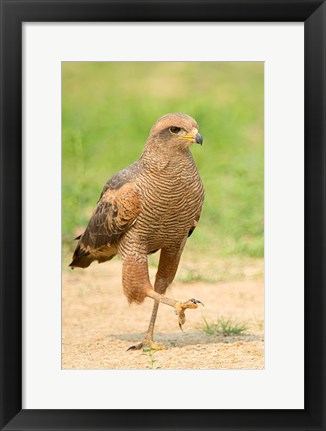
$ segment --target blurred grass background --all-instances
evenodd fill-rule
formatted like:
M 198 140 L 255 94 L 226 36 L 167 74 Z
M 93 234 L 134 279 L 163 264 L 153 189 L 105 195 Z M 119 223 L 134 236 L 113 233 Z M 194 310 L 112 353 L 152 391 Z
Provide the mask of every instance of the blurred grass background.
M 202 147 L 193 145 L 191 149 L 205 187 L 206 197 L 199 226 L 185 246 L 188 254 L 214 258 L 263 257 L 264 249 L 264 193 L 264 146 L 263 142 L 264 96 L 264 67 L 262 62 L 175 62 L 126 63 L 98 62 L 62 62 L 62 237 L 65 250 L 72 251 L 75 246 L 74 237 L 84 229 L 107 179 L 139 157 L 151 126 L 161 116 L 169 112 L 184 112 L 194 117 L 199 124 L 204 143 Z

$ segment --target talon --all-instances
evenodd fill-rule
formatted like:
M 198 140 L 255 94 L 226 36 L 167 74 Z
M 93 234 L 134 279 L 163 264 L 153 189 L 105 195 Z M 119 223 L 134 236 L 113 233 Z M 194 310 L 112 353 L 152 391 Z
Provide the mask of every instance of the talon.
M 141 350 L 141 348 L 144 352 L 152 350 L 158 351 L 156 350 L 162 350 L 166 349 L 166 346 L 162 344 L 152 342 L 154 341 L 145 339 L 144 341 L 132 346 L 130 346 L 127 350 L 127 351 L 136 350 Z
M 175 308 L 176 314 L 178 315 L 179 319 L 179 328 L 180 328 L 182 332 L 184 332 L 182 326 L 185 322 L 186 321 L 185 312 L 188 309 L 193 309 L 198 307 L 197 303 L 198 304 L 200 304 L 204 305 L 202 302 L 194 298 L 192 298 L 187 301 L 182 303 L 179 303 L 181 302 L 176 303 Z
M 194 298 L 190 298 L 192 299 L 188 300 L 195 304 L 199 304 L 198 303 L 202 305 L 203 307 L 204 305 L 201 301 Z
M 135 350 L 139 350 L 143 347 L 143 343 L 141 342 L 135 345 L 130 346 L 126 351 Z

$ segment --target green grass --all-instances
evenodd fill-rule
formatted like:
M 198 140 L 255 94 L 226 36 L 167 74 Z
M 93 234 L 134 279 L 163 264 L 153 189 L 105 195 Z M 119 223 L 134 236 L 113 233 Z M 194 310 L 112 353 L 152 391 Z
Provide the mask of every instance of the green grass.
M 246 323 L 241 323 L 233 321 L 229 319 L 226 319 L 222 317 L 215 322 L 210 323 L 204 318 L 203 325 L 203 329 L 206 334 L 211 335 L 221 335 L 225 336 L 234 335 L 238 335 L 246 331 L 248 327 Z
M 151 369 L 160 369 L 161 367 L 156 365 L 157 360 L 154 357 L 154 355 L 157 351 L 150 347 L 145 347 L 144 346 L 142 355 L 146 356 L 148 360 L 148 368 Z
M 73 238 L 86 224 L 103 186 L 109 177 L 139 158 L 150 128 L 157 118 L 166 113 L 180 111 L 196 117 L 204 140 L 203 146 L 193 146 L 192 151 L 205 186 L 206 196 L 201 219 L 198 227 L 188 242 L 187 247 L 191 252 L 220 257 L 233 255 L 263 257 L 263 160 L 264 156 L 263 135 L 264 102 L 263 85 L 264 80 L 263 63 L 258 62 L 178 63 L 128 63 L 64 62 L 62 66 L 62 234 L 65 245 L 70 251 L 74 245 Z

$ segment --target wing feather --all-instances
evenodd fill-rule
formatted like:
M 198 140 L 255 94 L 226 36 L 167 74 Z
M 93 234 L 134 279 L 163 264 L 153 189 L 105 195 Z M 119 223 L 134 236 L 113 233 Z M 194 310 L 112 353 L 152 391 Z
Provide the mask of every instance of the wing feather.
M 119 187 L 110 187 L 110 180 L 105 186 L 101 196 L 87 226 L 85 231 L 80 237 L 70 266 L 75 267 L 75 266 L 86 267 L 94 260 L 101 262 L 111 259 L 117 252 L 117 247 L 120 237 L 132 226 L 140 212 L 140 197 L 138 192 L 135 187 L 136 183 L 135 178 L 130 179 L 130 175 L 126 177 L 122 170 L 123 176 L 120 178 Z M 115 183 L 117 182 L 117 178 L 115 178 Z

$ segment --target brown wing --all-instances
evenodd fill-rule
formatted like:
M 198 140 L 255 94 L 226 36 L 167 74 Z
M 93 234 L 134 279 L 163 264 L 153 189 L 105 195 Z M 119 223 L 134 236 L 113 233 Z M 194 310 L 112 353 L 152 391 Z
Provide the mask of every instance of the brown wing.
M 111 177 L 104 186 L 99 200 L 101 200 L 101 199 L 105 192 L 109 189 L 116 190 L 120 188 L 128 182 L 133 181 L 138 174 L 142 171 L 142 167 L 138 160 L 135 162 Z
M 88 267 L 93 260 L 97 260 L 103 262 L 110 259 L 117 254 L 117 245 L 120 238 L 132 225 L 135 221 L 140 211 L 140 199 L 135 187 L 135 179 L 133 179 L 116 188 L 110 188 L 110 181 L 106 185 L 85 231 L 80 238 L 71 262 L 70 267 Z

